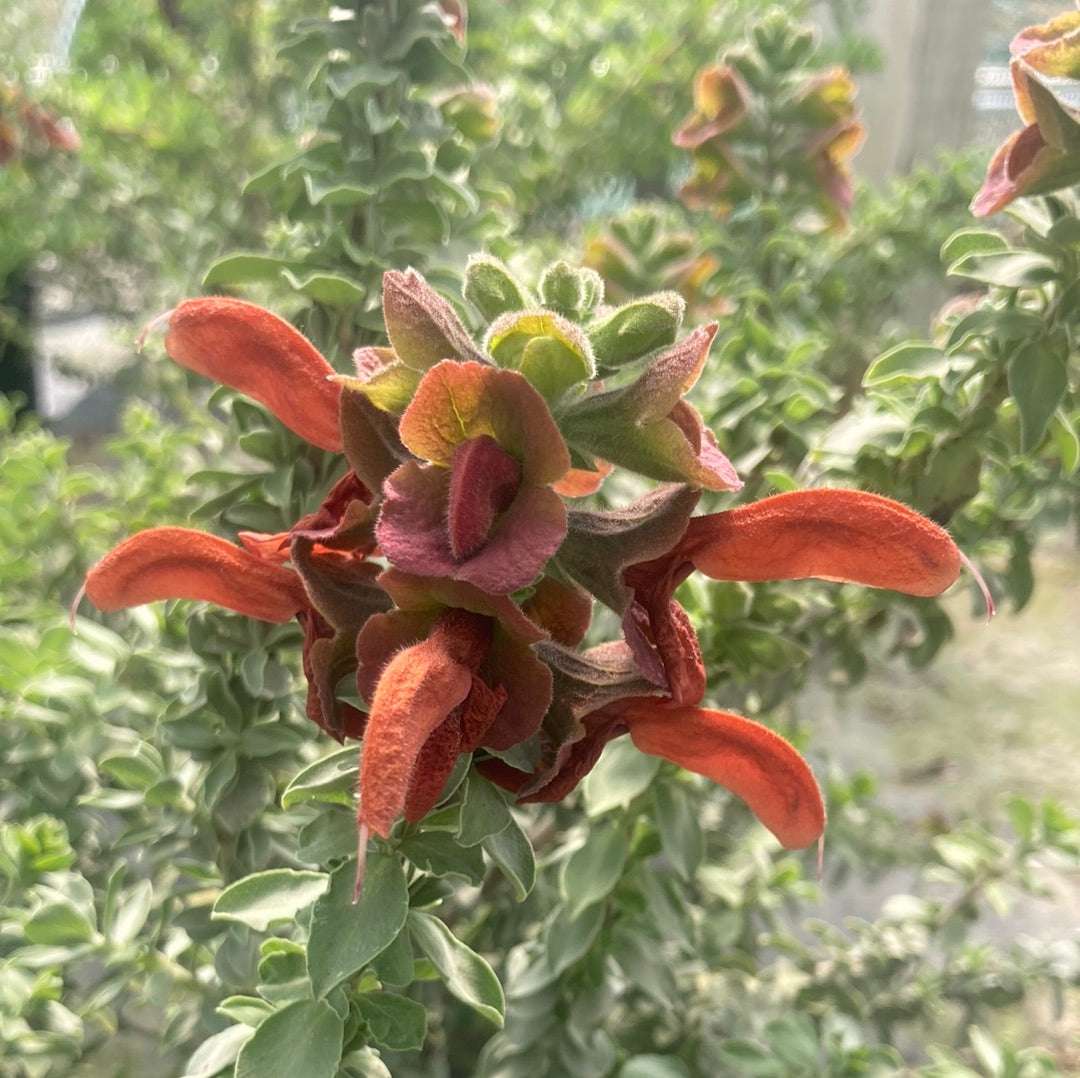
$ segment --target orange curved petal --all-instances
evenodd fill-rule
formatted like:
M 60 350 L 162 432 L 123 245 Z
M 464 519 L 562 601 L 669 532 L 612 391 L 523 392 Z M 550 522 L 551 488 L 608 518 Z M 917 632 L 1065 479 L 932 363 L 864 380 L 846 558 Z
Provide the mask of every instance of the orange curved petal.
M 937 596 L 957 580 L 962 564 L 960 552 L 946 530 L 902 504 L 874 494 L 842 489 L 820 489 L 785 493 L 724 512 L 691 519 L 678 552 L 705 574 L 717 580 L 762 581 L 814 578 L 857 583 L 918 596 Z
M 585 497 L 594 494 L 600 488 L 605 478 L 613 471 L 613 465 L 607 461 L 597 460 L 595 470 L 571 468 L 561 480 L 553 485 L 553 489 L 562 497 L 573 498 Z
M 787 849 L 801 849 L 816 843 L 825 827 L 825 809 L 820 789 L 807 762 L 787 741 L 765 726 L 731 713 L 686 706 L 660 705 L 649 699 L 636 699 L 619 703 L 634 744 L 643 752 L 664 758 L 708 778 L 736 794 Z
M 342 450 L 339 417 L 340 385 L 326 380 L 336 372 L 316 349 L 295 327 L 257 305 L 226 297 L 209 297 L 185 301 L 166 316 L 168 328 L 165 344 L 169 356 L 185 367 L 239 391 L 265 405 L 289 429 L 316 446 L 336 453 Z
M 386 839 L 394 823 L 404 812 L 414 769 L 429 738 L 471 691 L 473 676 L 470 668 L 457 658 L 449 632 L 435 632 L 427 639 L 397 653 L 384 667 L 373 695 L 361 753 L 359 823 Z
M 284 623 L 308 605 L 304 588 L 297 574 L 213 535 L 178 527 L 162 527 L 139 532 L 113 549 L 87 573 L 85 593 L 100 610 L 112 611 L 165 599 L 185 599 L 211 602 L 255 619 Z

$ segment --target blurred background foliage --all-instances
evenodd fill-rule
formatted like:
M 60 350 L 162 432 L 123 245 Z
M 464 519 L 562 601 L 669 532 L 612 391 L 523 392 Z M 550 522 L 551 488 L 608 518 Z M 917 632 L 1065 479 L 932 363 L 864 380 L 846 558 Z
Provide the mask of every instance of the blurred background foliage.
M 0 372 L 0 485 L 0 1073 L 24 1076 L 125 1074 L 532 1075 L 1033 1075 L 1077 1073 L 1077 797 L 1067 774 L 1078 688 L 1063 652 L 1078 615 L 1075 565 L 1077 206 L 1069 194 L 1026 203 L 998 229 L 972 229 L 967 209 L 987 152 L 957 154 L 875 187 L 859 184 L 847 229 L 832 228 L 798 161 L 786 173 L 779 84 L 845 66 L 856 79 L 880 68 L 891 43 L 871 40 L 857 0 L 791 4 L 762 24 L 755 0 L 672 0 L 662 13 L 631 3 L 472 3 L 464 47 L 454 4 L 364 0 L 333 7 L 305 0 L 138 0 L 86 6 L 65 64 L 50 56 L 64 5 L 35 25 L 21 4 L 0 15 L 4 82 L 80 132 L 78 152 L 26 140 L 0 172 Z M 120 536 L 153 523 L 277 531 L 320 502 L 333 464 L 253 406 L 126 347 L 115 395 L 128 401 L 112 431 L 83 426 L 74 444 L 19 407 L 29 390 L 37 319 L 98 312 L 117 316 L 125 334 L 184 294 L 221 290 L 275 305 L 343 368 L 353 346 L 380 341 L 378 280 L 387 266 L 420 265 L 478 327 L 457 289 L 465 254 L 484 245 L 529 279 L 556 255 L 599 270 L 613 302 L 672 287 L 687 298 L 691 323 L 717 317 L 722 329 L 695 399 L 755 496 L 796 487 L 842 482 L 901 498 L 942 521 L 985 569 L 1008 614 L 988 630 L 976 624 L 966 588 L 942 603 L 827 586 L 688 584 L 680 595 L 701 633 L 714 701 L 776 725 L 808 751 L 828 789 L 830 824 L 823 879 L 808 860 L 782 852 L 729 797 L 614 745 L 573 801 L 512 813 L 463 770 L 434 817 L 400 837 L 408 892 L 384 901 L 411 921 L 375 956 L 333 881 L 348 875 L 355 754 L 334 752 L 302 717 L 296 631 L 178 605 L 68 624 L 65 610 L 89 565 Z M 779 164 L 729 212 L 678 201 L 691 162 L 671 137 L 693 108 L 694 74 L 736 49 L 776 121 L 748 136 L 747 149 Z M 999 9 L 994 32 L 1008 38 L 1027 18 L 1016 4 Z M 788 49 L 806 18 L 823 31 L 817 51 Z M 435 922 L 449 926 L 453 963 L 433 961 Z M 599 501 L 623 502 L 636 492 L 613 479 Z

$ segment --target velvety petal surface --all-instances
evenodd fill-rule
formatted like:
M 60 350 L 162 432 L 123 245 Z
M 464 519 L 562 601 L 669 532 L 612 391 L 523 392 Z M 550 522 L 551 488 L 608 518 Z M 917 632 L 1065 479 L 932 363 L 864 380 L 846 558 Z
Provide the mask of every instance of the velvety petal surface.
M 474 666 L 481 662 L 490 644 L 490 627 L 475 615 L 452 612 L 438 622 L 426 640 L 396 653 L 383 669 L 373 695 L 361 754 L 359 823 L 386 839 L 396 819 L 403 813 L 413 773 L 425 743 L 456 707 L 464 702 L 472 687 Z
M 390 567 L 378 577 L 378 585 L 384 589 L 401 611 L 431 613 L 449 609 L 461 609 L 494 618 L 505 632 L 525 643 L 537 643 L 548 635 L 544 627 L 529 618 L 522 609 L 508 595 L 493 595 L 463 581 L 417 576 Z
M 212 535 L 180 527 L 161 527 L 140 532 L 118 545 L 88 572 L 84 592 L 101 611 L 113 611 L 165 599 L 186 599 L 210 602 L 250 617 L 271 622 L 286 622 L 307 606 L 307 598 L 298 574 Z
M 340 453 L 342 445 L 338 424 L 339 386 L 326 380 L 336 372 L 312 344 L 289 323 L 257 305 L 226 297 L 209 297 L 185 301 L 167 315 L 166 351 L 175 361 L 196 372 L 235 389 L 266 406 L 284 425 L 317 447 Z
M 500 447 L 492 437 L 482 436 L 458 444 L 452 460 L 447 510 L 447 531 L 453 556 L 460 561 L 479 552 L 488 540 L 497 517 L 512 504 L 521 484 L 521 468 L 517 460 Z
M 820 789 L 806 761 L 786 740 L 764 726 L 735 714 L 699 708 L 657 704 L 654 700 L 620 701 L 619 708 L 635 745 L 643 752 L 661 757 L 707 777 L 738 796 L 787 849 L 800 849 L 812 845 L 822 836 L 825 823 L 825 809 Z
M 928 519 L 894 500 L 856 490 L 821 489 L 785 493 L 724 512 L 691 519 L 678 552 L 712 579 L 747 581 L 788 580 L 814 577 L 889 589 L 917 596 L 938 596 L 958 578 L 962 562 L 960 552 L 946 531 Z

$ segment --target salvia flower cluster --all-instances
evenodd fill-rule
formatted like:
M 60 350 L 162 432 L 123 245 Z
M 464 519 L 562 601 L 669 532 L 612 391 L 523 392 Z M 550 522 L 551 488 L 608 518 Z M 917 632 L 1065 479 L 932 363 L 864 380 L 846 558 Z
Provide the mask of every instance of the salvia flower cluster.
M 691 154 L 692 172 L 679 194 L 686 206 L 725 215 L 763 193 L 775 195 L 797 187 L 834 227 L 845 224 L 854 197 L 850 162 L 865 138 L 855 107 L 856 88 L 847 70 L 838 66 L 822 71 L 807 70 L 803 65 L 815 50 L 813 33 L 791 24 L 783 14 L 775 14 L 756 26 L 753 46 L 729 51 L 721 63 L 703 68 L 696 77 L 693 95 L 694 109 L 673 136 L 673 143 Z
M 0 167 L 6 166 L 24 156 L 41 156 L 50 151 L 76 153 L 81 147 L 81 140 L 70 120 L 58 117 L 44 106 L 29 99 L 16 84 L 0 80 Z
M 85 592 L 105 612 L 166 598 L 205 600 L 266 621 L 300 620 L 309 717 L 332 736 L 362 738 L 358 813 L 361 869 L 369 833 L 388 839 L 398 819 L 419 821 L 433 808 L 460 754 L 473 753 L 477 771 L 524 802 L 560 800 L 573 790 L 612 738 L 628 734 L 638 748 L 706 776 L 738 795 L 787 848 L 802 848 L 819 841 L 826 820 L 821 794 L 808 764 L 787 741 L 753 720 L 703 706 L 708 681 L 695 631 L 674 591 L 695 570 L 717 581 L 760 581 L 820 577 L 925 596 L 939 595 L 957 579 L 963 558 L 945 530 L 899 503 L 871 494 L 833 488 L 792 492 L 711 514 L 694 515 L 702 491 L 735 492 L 742 486 L 734 468 L 685 396 L 703 372 L 717 324 L 682 333 L 683 301 L 665 292 L 610 309 L 598 274 L 557 262 L 544 273 L 535 296 L 498 261 L 480 254 L 467 267 L 464 298 L 488 328 L 475 340 L 453 307 L 412 270 L 384 275 L 383 312 L 390 346 L 357 349 L 354 375 L 340 376 L 296 329 L 261 307 L 231 298 L 190 299 L 160 319 L 171 358 L 261 402 L 302 439 L 342 457 L 342 474 L 319 508 L 282 534 L 239 533 L 238 543 L 179 527 L 151 528 L 124 541 L 90 571 Z M 580 507 L 616 466 L 657 482 L 647 494 L 619 510 Z M 583 648 L 596 602 L 618 615 L 621 638 Z M 363 710 L 337 697 L 345 678 L 354 679 Z
M 978 218 L 996 213 L 1019 197 L 1049 193 L 1080 182 L 1080 109 L 1077 105 L 1077 92 L 1080 87 L 1080 12 L 1072 10 L 1042 24 L 1029 27 L 1018 34 L 1010 44 L 1010 68 L 1017 110 L 1025 126 L 1006 140 L 992 158 L 984 184 L 975 197 L 971 209 Z

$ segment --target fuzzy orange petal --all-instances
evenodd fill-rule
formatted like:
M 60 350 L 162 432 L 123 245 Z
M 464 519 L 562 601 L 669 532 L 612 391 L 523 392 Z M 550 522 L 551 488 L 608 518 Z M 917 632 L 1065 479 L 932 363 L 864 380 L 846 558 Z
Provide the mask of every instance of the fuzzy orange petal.
M 308 606 L 304 588 L 297 574 L 215 536 L 184 528 L 163 526 L 135 534 L 108 553 L 88 574 L 84 590 L 93 603 L 102 611 L 112 611 L 165 599 L 185 599 L 211 602 L 256 619 L 283 623 Z
M 396 654 L 384 668 L 373 696 L 361 754 L 359 822 L 383 838 L 388 838 L 395 821 L 403 814 L 415 766 L 427 741 L 453 710 L 467 698 L 472 684 L 472 671 L 451 654 L 443 635 L 436 635 Z
M 787 849 L 802 849 L 819 840 L 825 825 L 825 809 L 820 789 L 805 759 L 784 739 L 766 727 L 735 714 L 693 707 L 658 705 L 655 701 L 637 699 L 619 704 L 634 744 L 643 752 L 668 759 L 682 767 L 705 776 L 737 795 Z
M 336 372 L 311 343 L 289 323 L 257 305 L 226 297 L 209 297 L 185 301 L 166 316 L 168 328 L 165 344 L 168 354 L 181 365 L 232 388 L 262 403 L 289 429 L 316 446 L 337 453 L 342 449 L 339 421 L 340 385 L 326 380 Z
M 822 489 L 785 493 L 721 513 L 691 519 L 678 551 L 706 575 L 718 580 L 763 581 L 814 578 L 857 583 L 918 596 L 937 596 L 957 580 L 962 562 L 960 551 L 944 529 L 907 506 L 877 495 L 852 490 Z

